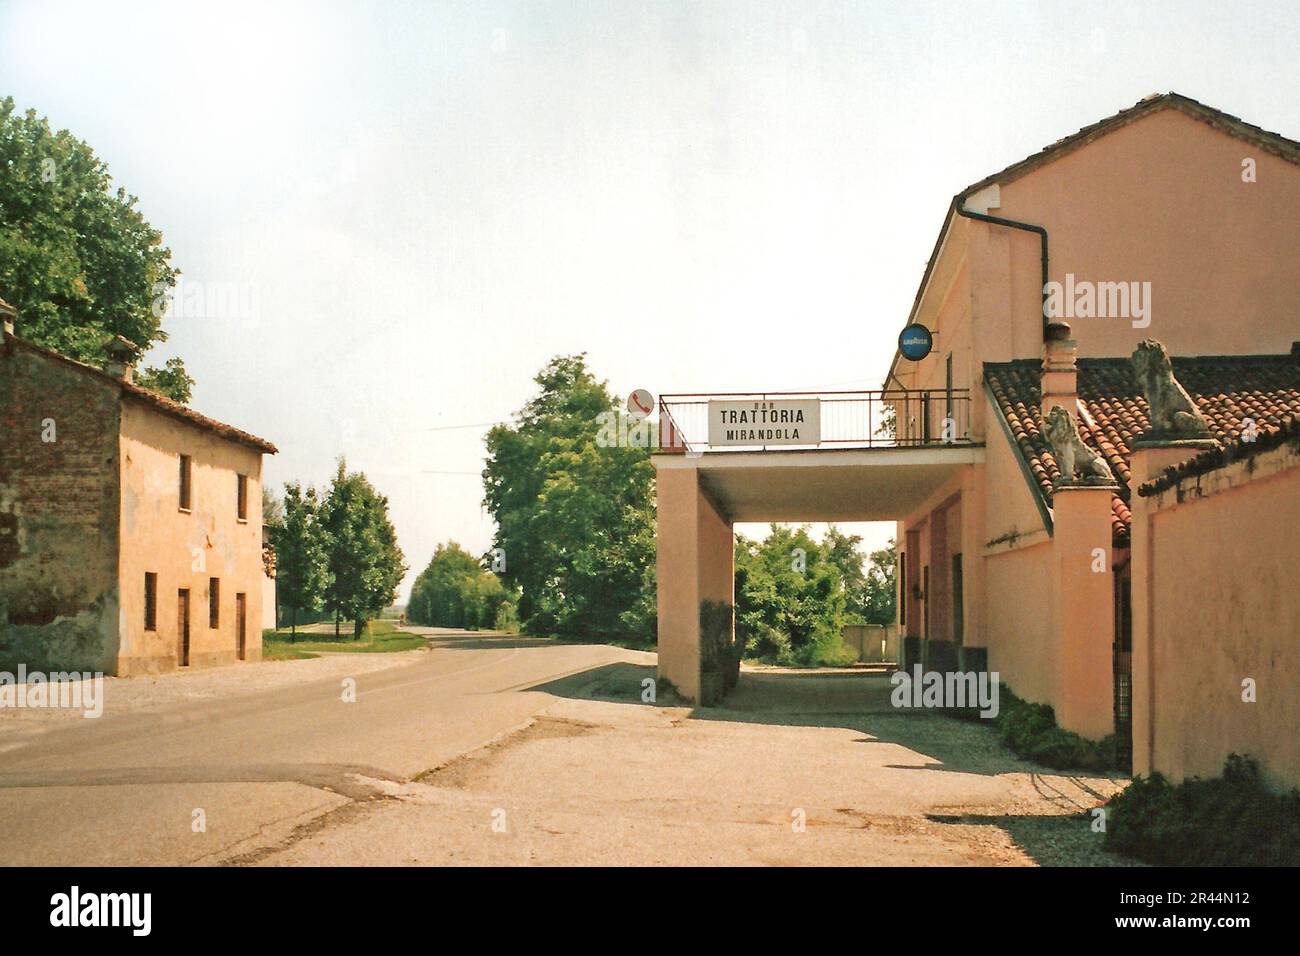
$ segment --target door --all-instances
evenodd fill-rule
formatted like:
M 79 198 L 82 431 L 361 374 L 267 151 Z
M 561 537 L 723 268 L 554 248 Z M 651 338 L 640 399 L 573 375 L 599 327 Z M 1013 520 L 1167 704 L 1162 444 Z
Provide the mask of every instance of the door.
M 190 638 L 190 589 L 178 589 L 178 664 L 183 667 L 189 665 Z
M 1131 591 L 1131 560 L 1126 556 L 1112 564 L 1114 591 L 1114 637 L 1112 648 L 1114 726 L 1119 758 L 1122 763 L 1131 765 L 1132 751 L 1132 688 L 1131 665 L 1132 627 Z
M 239 660 L 244 660 L 246 652 L 246 594 L 237 592 L 236 597 L 237 636 L 237 655 Z

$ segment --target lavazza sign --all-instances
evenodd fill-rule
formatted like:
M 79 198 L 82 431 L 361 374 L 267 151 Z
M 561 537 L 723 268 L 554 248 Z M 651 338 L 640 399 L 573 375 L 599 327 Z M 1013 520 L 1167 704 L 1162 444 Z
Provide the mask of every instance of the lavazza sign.
M 820 399 L 774 399 L 770 400 L 709 400 L 709 446 L 798 445 L 811 445 L 820 443 Z

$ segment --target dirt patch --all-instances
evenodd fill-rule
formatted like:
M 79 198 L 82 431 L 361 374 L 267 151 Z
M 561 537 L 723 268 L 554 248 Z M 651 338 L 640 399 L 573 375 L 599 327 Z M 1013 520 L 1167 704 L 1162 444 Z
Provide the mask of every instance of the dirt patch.
M 524 726 L 474 751 L 462 755 L 444 764 L 424 772 L 415 778 L 415 782 L 441 787 L 460 789 L 469 789 L 489 771 L 494 761 L 502 757 L 507 750 L 540 740 L 578 737 L 595 732 L 600 729 L 599 725 L 573 719 L 541 716 Z

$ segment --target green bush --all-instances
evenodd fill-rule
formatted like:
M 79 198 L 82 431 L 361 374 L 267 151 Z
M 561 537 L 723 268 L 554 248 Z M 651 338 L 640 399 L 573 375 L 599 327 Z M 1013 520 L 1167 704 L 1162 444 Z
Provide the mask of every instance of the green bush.
M 1222 777 L 1206 780 L 1192 777 L 1175 786 L 1159 773 L 1136 779 L 1127 789 L 1109 800 L 1106 848 L 1155 864 L 1221 866 L 1251 865 L 1300 866 L 1300 790 L 1281 795 L 1271 793 L 1260 783 L 1257 764 L 1251 758 L 1233 753 L 1227 759 Z
M 1054 769 L 1072 769 L 1095 770 L 1126 769 L 1118 760 L 1117 741 L 1113 734 L 1100 741 L 1093 741 L 1058 726 L 1052 708 L 1048 705 L 1029 702 L 1016 697 L 1005 684 L 999 690 L 999 712 L 993 723 L 1004 743 L 1017 755 Z

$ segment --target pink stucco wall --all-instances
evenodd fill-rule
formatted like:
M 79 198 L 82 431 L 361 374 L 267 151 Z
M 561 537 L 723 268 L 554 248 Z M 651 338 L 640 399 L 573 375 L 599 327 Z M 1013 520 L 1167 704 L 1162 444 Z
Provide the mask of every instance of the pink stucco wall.
M 1229 752 L 1256 757 L 1268 783 L 1279 789 L 1300 786 L 1300 594 L 1294 579 L 1300 563 L 1300 448 L 1285 446 L 1182 484 L 1154 498 L 1136 498 L 1133 521 L 1146 526 L 1146 572 L 1134 576 L 1134 590 L 1143 589 L 1145 614 L 1134 626 L 1135 656 L 1141 645 L 1149 659 L 1145 706 L 1135 710 L 1135 773 L 1157 769 L 1176 780 L 1188 776 L 1217 777 Z M 1257 700 L 1243 701 L 1243 680 L 1255 681 Z

